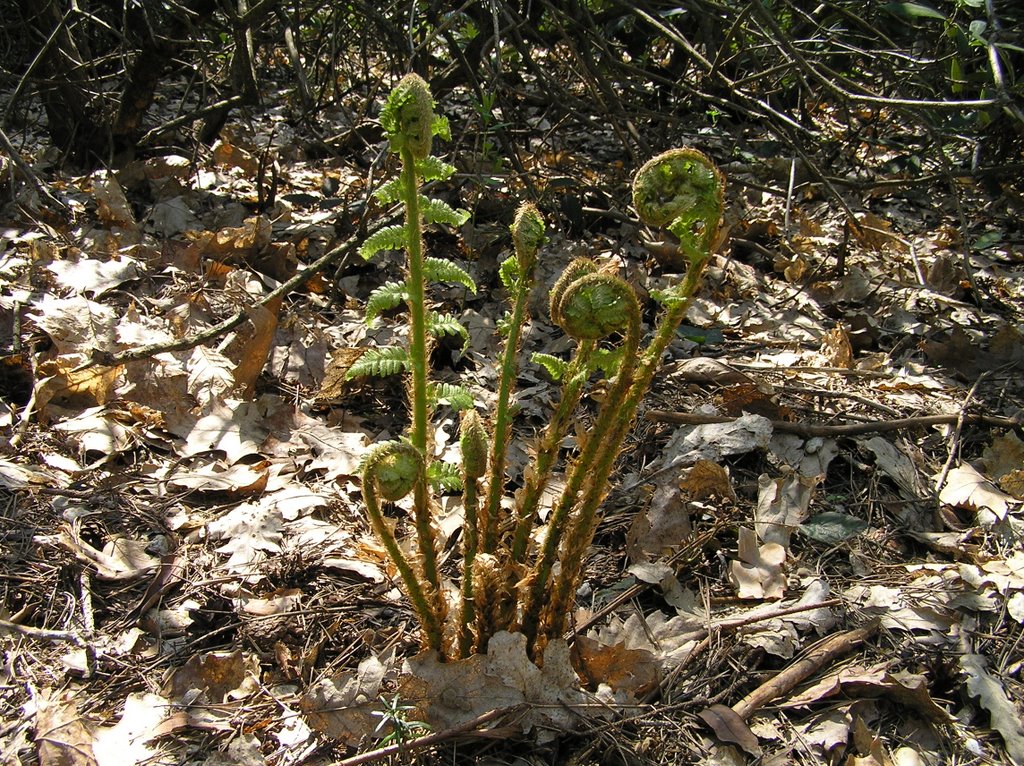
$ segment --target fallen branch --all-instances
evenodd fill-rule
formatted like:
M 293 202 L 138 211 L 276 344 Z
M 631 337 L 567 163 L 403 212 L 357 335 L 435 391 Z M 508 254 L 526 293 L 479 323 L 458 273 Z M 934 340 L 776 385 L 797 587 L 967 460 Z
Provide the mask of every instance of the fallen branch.
M 773 700 L 778 698 L 790 691 L 803 681 L 840 656 L 850 651 L 871 636 L 879 627 L 880 621 L 876 619 L 859 628 L 826 638 L 810 649 L 803 656 L 788 667 L 752 691 L 741 700 L 732 706 L 732 710 L 745 721 L 755 712 Z
M 774 430 L 796 434 L 807 437 L 837 437 L 922 428 L 938 425 L 956 425 L 962 416 L 965 423 L 978 423 L 1003 428 L 1020 428 L 1024 422 L 1017 418 L 967 413 L 969 414 L 939 414 L 870 422 L 829 425 L 774 420 L 770 421 Z M 703 415 L 650 409 L 645 416 L 653 422 L 697 425 L 728 423 L 737 419 L 726 416 Z
M 432 746 L 459 737 L 470 735 L 483 737 L 494 736 L 492 731 L 477 731 L 478 728 L 504 715 L 514 713 L 516 707 L 491 710 L 471 720 L 442 731 L 429 734 L 410 741 L 381 748 L 354 756 L 335 763 L 331 766 L 356 766 L 382 760 Z
M 0 619 L 0 634 L 7 633 L 12 633 L 39 640 L 51 641 L 68 642 L 80 647 L 88 645 L 83 637 L 76 632 L 44 629 L 26 626 Z

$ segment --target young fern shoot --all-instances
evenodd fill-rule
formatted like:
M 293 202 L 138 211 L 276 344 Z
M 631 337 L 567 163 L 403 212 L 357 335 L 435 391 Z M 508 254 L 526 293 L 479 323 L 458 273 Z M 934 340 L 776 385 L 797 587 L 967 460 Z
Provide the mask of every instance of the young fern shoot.
M 400 202 L 404 210 L 404 224 L 384 228 L 365 241 L 359 252 L 367 260 L 382 250 L 405 250 L 406 272 L 403 283 L 387 283 L 370 295 L 366 319 L 372 322 L 381 312 L 405 302 L 408 313 L 408 348 L 382 348 L 367 353 L 349 371 L 348 376 L 406 372 L 411 421 L 405 456 L 415 453 L 423 469 L 415 472 L 411 486 L 419 565 L 417 572 L 406 562 L 405 568 L 417 582 L 413 583 L 384 537 L 386 546 L 400 573 L 424 629 L 424 643 L 432 649 L 443 650 L 443 628 L 447 612 L 438 565 L 429 478 L 431 449 L 429 422 L 440 388 L 430 385 L 428 369 L 429 354 L 434 334 L 457 334 L 468 339 L 468 332 L 452 317 L 431 312 L 426 299 L 426 282 L 431 279 L 458 282 L 475 291 L 471 276 L 451 262 L 424 257 L 423 226 L 429 224 L 462 225 L 468 218 L 468 213 L 422 195 L 420 189 L 424 182 L 449 179 L 455 168 L 431 156 L 433 136 L 450 137 L 447 120 L 434 114 L 434 102 L 425 80 L 412 73 L 401 80 L 391 92 L 379 118 L 389 141 L 391 151 L 399 156 L 402 166 L 398 177 L 383 185 L 375 194 L 382 203 Z M 378 483 L 374 462 L 366 460 L 363 471 L 363 493 L 375 532 L 382 536 L 374 517 L 374 490 Z M 441 392 L 448 398 L 472 403 L 471 395 L 449 389 Z
M 402 79 L 389 96 L 379 119 L 401 164 L 400 174 L 375 192 L 383 203 L 401 203 L 404 223 L 382 229 L 365 241 L 360 253 L 367 259 L 382 250 L 403 250 L 407 256 L 404 280 L 382 284 L 367 301 L 367 322 L 404 304 L 408 315 L 408 345 L 370 350 L 350 369 L 349 376 L 405 373 L 411 421 L 407 437 L 373 446 L 364 462 L 361 477 L 368 521 L 389 555 L 420 623 L 423 645 L 443 658 L 463 658 L 487 651 L 489 639 L 499 630 L 519 630 L 525 635 L 530 656 L 539 661 L 548 642 L 562 635 L 617 456 L 662 358 L 687 310 L 713 246 L 723 207 L 724 178 L 712 162 L 697 150 L 675 149 L 657 156 L 641 167 L 633 182 L 634 206 L 643 223 L 671 230 L 688 265 L 682 280 L 654 296 L 662 307 L 650 341 L 642 347 L 641 307 L 632 287 L 586 258 L 570 262 L 549 295 L 550 319 L 577 343 L 569 361 L 537 353 L 532 360 L 561 382 L 561 398 L 539 438 L 531 465 L 525 470 L 510 518 L 505 516 L 506 468 L 521 340 L 545 224 L 536 206 L 522 205 L 511 228 L 514 252 L 499 268 L 512 305 L 501 325 L 504 341 L 495 409 L 487 429 L 469 392 L 459 386 L 432 382 L 428 365 L 433 338 L 441 334 L 469 336 L 454 317 L 430 310 L 426 286 L 440 280 L 476 289 L 470 275 L 452 262 L 425 255 L 422 235 L 425 224 L 462 225 L 469 214 L 422 195 L 423 184 L 449 178 L 455 169 L 430 155 L 434 136 L 448 137 L 447 121 L 434 115 L 434 103 L 426 83 L 414 74 Z M 434 526 L 431 477 L 440 475 L 432 464 L 431 419 L 439 398 L 460 410 L 461 481 L 464 511 L 461 580 L 450 611 L 441 575 Z M 592 426 L 566 470 L 565 483 L 548 516 L 545 533 L 534 542 L 539 506 L 590 378 L 598 368 L 608 376 L 608 384 Z M 415 552 L 400 546 L 381 506 L 411 496 Z

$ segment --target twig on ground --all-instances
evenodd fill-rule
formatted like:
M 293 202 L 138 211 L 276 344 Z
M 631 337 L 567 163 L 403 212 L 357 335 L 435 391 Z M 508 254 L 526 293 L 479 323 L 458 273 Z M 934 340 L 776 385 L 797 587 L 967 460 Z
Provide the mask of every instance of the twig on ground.
M 876 618 L 862 627 L 828 637 L 806 651 L 804 655 L 788 667 L 752 691 L 741 700 L 732 706 L 732 710 L 745 720 L 765 705 L 787 693 L 800 683 L 835 659 L 851 650 L 862 643 L 877 631 L 881 621 Z
M 354 756 L 335 763 L 332 766 L 356 766 L 386 759 L 399 754 L 430 747 L 455 738 L 467 736 L 492 737 L 493 733 L 489 731 L 476 731 L 480 727 L 503 716 L 514 714 L 518 707 L 492 710 L 462 724 L 409 741 L 381 748 Z
M 12 633 L 39 640 L 69 642 L 81 647 L 87 646 L 86 640 L 76 632 L 44 629 L 26 626 L 0 619 L 0 633 Z
M 981 374 L 969 390 L 964 400 L 959 413 L 954 418 L 955 427 L 949 441 L 948 455 L 935 485 L 936 494 L 941 492 L 946 482 L 949 473 L 958 454 L 963 428 L 970 416 L 967 411 L 982 381 L 988 377 L 988 372 Z
M 973 413 L 962 412 L 958 414 L 941 414 L 859 423 L 831 425 L 771 420 L 772 427 L 777 431 L 792 433 L 807 437 L 837 437 L 923 428 L 939 425 L 958 424 L 963 418 L 963 423 L 976 423 L 1003 428 L 1017 428 L 1022 426 L 1020 419 Z M 704 415 L 660 410 L 649 410 L 645 416 L 653 422 L 700 425 L 733 422 L 736 418 L 725 416 Z

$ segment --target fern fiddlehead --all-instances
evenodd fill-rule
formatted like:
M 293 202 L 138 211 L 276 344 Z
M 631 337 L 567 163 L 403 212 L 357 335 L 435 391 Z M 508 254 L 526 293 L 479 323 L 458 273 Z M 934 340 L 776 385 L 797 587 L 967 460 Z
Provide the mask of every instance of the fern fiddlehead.
M 681 251 L 689 265 L 682 281 L 668 291 L 664 299 L 664 311 L 657 324 L 654 338 L 638 358 L 632 379 L 613 405 L 613 396 L 607 397 L 605 409 L 599 417 L 599 427 L 606 418 L 605 443 L 608 447 L 592 461 L 581 488 L 577 510 L 561 554 L 562 568 L 551 592 L 545 631 L 550 638 L 564 631 L 565 616 L 579 580 L 583 557 L 596 529 L 596 513 L 607 491 L 607 483 L 620 447 L 632 425 L 636 411 L 653 378 L 664 352 L 685 315 L 711 251 L 724 206 L 724 178 L 713 162 L 702 153 L 693 149 L 674 149 L 652 158 L 636 174 L 633 187 L 634 206 L 643 221 L 653 226 L 665 226 L 679 238 Z
M 527 318 L 529 294 L 533 286 L 535 269 L 539 250 L 544 238 L 544 221 L 539 211 L 531 203 L 519 207 L 511 228 L 515 254 L 502 264 L 501 274 L 513 301 L 513 308 L 507 324 L 507 334 L 501 368 L 491 447 L 490 474 L 487 495 L 481 512 L 482 548 L 486 553 L 494 553 L 498 545 L 500 504 L 505 488 L 505 463 L 511 423 L 510 411 L 516 380 L 520 339 L 523 325 Z
M 408 495 L 414 488 L 425 480 L 425 468 L 421 453 L 409 442 L 384 442 L 373 446 L 364 459 L 361 473 L 363 497 L 371 527 L 384 546 L 398 573 L 423 628 L 423 642 L 429 648 L 441 651 L 443 638 L 443 614 L 437 611 L 437 600 L 433 584 L 422 579 L 401 549 L 382 512 L 381 501 L 395 502 Z

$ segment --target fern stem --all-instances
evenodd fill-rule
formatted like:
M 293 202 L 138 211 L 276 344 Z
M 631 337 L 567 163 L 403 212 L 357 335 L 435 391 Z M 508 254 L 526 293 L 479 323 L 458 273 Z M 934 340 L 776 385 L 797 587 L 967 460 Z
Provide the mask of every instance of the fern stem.
M 427 350 L 425 289 L 423 267 L 422 225 L 417 176 L 414 157 L 409 149 L 403 148 L 401 152 L 402 164 L 401 174 L 402 200 L 405 206 L 405 220 L 408 278 L 408 304 L 410 315 L 410 330 L 409 345 L 410 355 L 412 424 L 411 433 L 411 442 L 427 458 L 428 397 L 427 386 Z
M 401 150 L 402 166 L 401 175 L 402 199 L 406 209 L 405 221 L 408 279 L 410 386 L 409 398 L 412 413 L 411 442 L 423 457 L 424 465 L 431 459 L 428 447 L 429 403 L 427 373 L 428 344 L 426 322 L 424 263 L 418 175 L 413 154 L 409 147 Z M 432 525 L 428 480 L 425 471 L 414 488 L 414 517 L 424 576 L 428 585 L 436 591 L 439 610 L 443 607 L 435 541 Z
M 596 345 L 594 341 L 585 340 L 580 342 L 574 356 L 564 374 L 560 400 L 542 436 L 533 465 L 533 471 L 526 478 L 525 485 L 517 503 L 516 514 L 516 524 L 512 539 L 510 562 L 512 566 L 520 566 L 525 563 L 530 534 L 541 496 L 546 487 L 561 443 L 568 429 L 569 421 L 582 396 L 588 370 L 589 361 Z
M 543 648 L 535 644 L 540 626 L 542 607 L 546 600 L 550 577 L 563 535 L 570 521 L 570 514 L 576 506 L 578 496 L 599 458 L 613 460 L 619 447 L 608 438 L 615 433 L 615 426 L 622 413 L 618 405 L 625 397 L 633 382 L 639 342 L 640 325 L 639 308 L 635 300 L 630 305 L 622 359 L 619 370 L 606 398 L 594 427 L 587 439 L 582 452 L 571 468 L 566 485 L 549 519 L 547 534 L 532 573 L 524 605 L 521 628 L 527 639 L 527 645 L 534 654 Z
M 582 569 L 582 561 L 596 530 L 596 513 L 607 492 L 607 483 L 622 443 L 631 428 L 639 405 L 647 391 L 660 364 L 661 357 L 671 341 L 690 304 L 707 260 L 707 258 L 691 265 L 678 289 L 679 301 L 667 309 L 658 325 L 655 336 L 640 357 L 632 382 L 618 406 L 613 406 L 606 409 L 614 413 L 605 442 L 606 449 L 588 471 L 577 507 L 578 511 L 572 520 L 560 557 L 562 568 L 551 589 L 547 635 L 554 638 L 564 632 L 566 615 Z M 610 404 L 613 400 L 610 395 L 607 400 Z
M 371 525 L 395 566 L 418 616 L 424 633 L 423 642 L 429 649 L 440 652 L 443 650 L 443 617 L 435 611 L 436 604 L 431 604 L 413 568 L 402 551 L 392 531 L 386 522 L 381 511 L 373 476 L 364 481 L 363 490 L 364 500 Z
M 460 658 L 468 658 L 473 646 L 473 634 L 472 627 L 475 621 L 473 572 L 479 543 L 478 536 L 478 513 L 479 499 L 477 491 L 477 482 L 475 478 L 466 477 L 464 481 L 463 500 L 465 513 L 464 532 L 464 552 L 463 573 L 457 643 Z
M 490 475 L 487 493 L 480 515 L 482 551 L 492 554 L 497 548 L 500 505 L 505 486 L 505 468 L 511 421 L 511 401 L 514 395 L 518 366 L 519 345 L 522 326 L 526 319 L 531 281 L 528 275 L 520 275 L 516 288 L 516 294 L 503 356 L 493 430 L 490 461 Z

